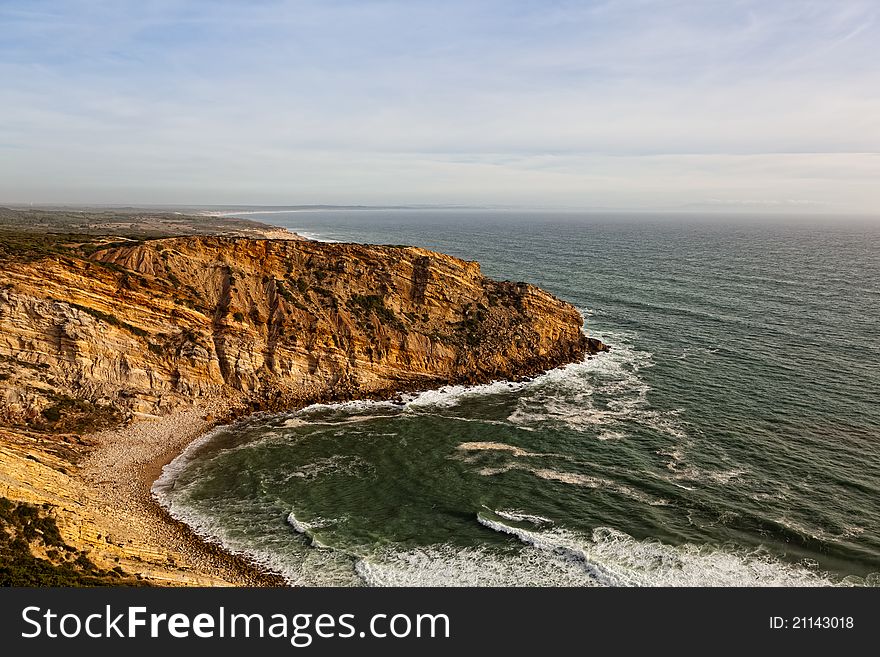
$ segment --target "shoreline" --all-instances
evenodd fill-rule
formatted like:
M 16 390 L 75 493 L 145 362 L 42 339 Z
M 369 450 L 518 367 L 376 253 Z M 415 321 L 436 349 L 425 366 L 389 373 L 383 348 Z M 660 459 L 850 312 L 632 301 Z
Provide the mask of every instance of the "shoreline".
M 171 515 L 152 495 L 152 487 L 164 468 L 195 442 L 220 424 L 228 424 L 261 413 L 288 413 L 311 405 L 399 399 L 402 395 L 437 390 L 449 385 L 479 386 L 504 381 L 526 381 L 558 368 L 581 362 L 577 360 L 546 367 L 535 361 L 524 365 L 519 375 L 506 379 L 478 376 L 461 382 L 442 379 L 415 381 L 356 395 L 320 394 L 280 408 L 273 403 L 249 404 L 239 397 L 201 399 L 161 416 L 138 413 L 128 424 L 88 435 L 74 460 L 54 458 L 40 449 L 40 459 L 33 458 L 34 446 L 26 451 L 3 451 L 4 459 L 0 459 L 0 494 L 21 501 L 51 505 L 62 536 L 68 544 L 87 553 L 94 563 L 107 569 L 118 567 L 144 582 L 160 586 L 198 586 L 291 587 L 286 579 L 246 555 L 232 552 Z M 595 344 L 607 349 L 601 342 L 588 342 L 582 359 L 596 357 Z
M 29 241 L 14 244 L 0 287 L 5 327 L 0 370 L 14 392 L 0 407 L 0 497 L 41 506 L 54 517 L 65 542 L 103 570 L 130 573 L 139 579 L 174 585 L 276 585 L 281 578 L 197 535 L 153 499 L 152 488 L 163 467 L 218 423 L 258 412 L 286 412 L 309 404 L 384 399 L 449 385 L 477 385 L 504 378 L 521 381 L 606 348 L 582 333 L 583 319 L 574 307 L 533 285 L 485 278 L 476 263 L 413 247 L 338 245 L 331 248 L 306 240 L 294 245 L 265 237 L 267 227 L 295 240 L 300 237 L 278 227 L 255 224 L 259 237 L 198 235 L 175 238 L 173 250 L 151 238 L 88 252 L 78 243 L 58 246 L 67 257 Z M 275 364 L 265 365 L 267 347 Z M 329 275 L 333 289 L 320 285 Z M 303 329 L 309 339 L 296 342 Z M 326 312 L 329 299 L 336 314 Z
M 410 382 L 353 394 L 320 394 L 282 406 L 265 399 L 263 403 L 248 403 L 240 395 L 202 399 L 180 406 L 162 416 L 137 413 L 128 424 L 84 436 L 75 450 L 63 457 L 29 443 L 12 440 L 5 449 L 0 444 L 0 496 L 24 502 L 49 505 L 65 543 L 88 555 L 95 564 L 107 570 L 118 568 L 142 581 L 159 586 L 225 586 L 268 587 L 291 586 L 285 578 L 246 555 L 233 552 L 174 517 L 152 495 L 152 486 L 161 475 L 163 468 L 218 425 L 230 423 L 260 414 L 291 412 L 311 405 L 400 399 L 402 395 L 441 389 L 447 385 L 480 386 L 503 381 L 525 381 L 581 360 L 576 360 L 549 367 L 538 361 L 524 363 L 519 375 L 505 379 L 482 375 L 454 382 L 443 378 Z M 592 338 L 585 345 L 584 361 L 597 355 L 596 347 L 608 348 Z
M 158 558 L 127 563 L 123 568 L 152 583 L 187 586 L 254 586 L 267 587 L 288 586 L 286 581 L 243 555 L 233 553 L 222 546 L 204 538 L 186 524 L 172 517 L 152 495 L 152 485 L 161 474 L 162 469 L 189 446 L 219 423 L 215 418 L 232 409 L 219 408 L 222 402 L 217 400 L 174 411 L 166 416 L 139 419 L 124 427 L 95 434 L 96 443 L 79 465 L 79 477 L 103 502 L 98 514 L 106 530 L 115 532 L 107 542 L 133 546 L 134 550 L 144 550 Z M 159 573 L 155 568 L 164 556 L 166 562 Z
M 174 530 L 200 558 L 220 559 L 233 569 L 237 576 L 249 582 L 255 579 L 254 586 L 292 586 L 286 579 L 246 555 L 231 552 L 220 543 L 203 536 L 184 522 L 173 517 L 152 494 L 152 487 L 162 474 L 164 467 L 181 455 L 194 443 L 218 426 L 232 423 L 252 417 L 260 413 L 278 413 L 293 412 L 317 404 L 335 404 L 360 401 L 384 401 L 400 399 L 402 395 L 423 393 L 442 389 L 449 385 L 460 385 L 436 380 L 432 385 L 415 385 L 392 390 L 378 391 L 355 398 L 320 398 L 306 401 L 286 409 L 249 409 L 220 400 L 211 401 L 213 413 L 202 419 L 202 424 L 197 431 L 191 431 L 184 440 L 176 440 L 143 464 L 139 470 L 140 479 L 138 483 L 140 490 L 155 515 Z M 464 387 L 475 387 L 491 385 L 496 383 L 528 381 L 554 370 L 572 365 L 582 361 L 574 361 L 550 369 L 534 372 L 510 379 L 492 379 L 477 383 L 465 383 Z M 185 410 L 181 413 L 203 412 L 205 407 L 196 405 Z M 591 359 L 598 355 L 587 352 L 583 360 Z M 220 409 L 215 406 L 225 403 L 227 407 Z
M 152 486 L 161 475 L 165 466 L 169 464 L 193 444 L 222 423 L 218 421 L 210 422 L 206 420 L 206 426 L 180 446 L 169 447 L 160 456 L 144 465 L 142 472 L 143 477 L 142 481 L 149 506 L 158 518 L 174 528 L 177 534 L 186 545 L 197 553 L 199 561 L 204 559 L 214 562 L 233 573 L 233 577 L 242 580 L 247 585 L 254 585 L 264 587 L 285 587 L 290 586 L 284 578 L 244 555 L 232 552 L 219 543 L 210 540 L 202 536 L 186 523 L 173 517 L 170 513 L 152 494 Z

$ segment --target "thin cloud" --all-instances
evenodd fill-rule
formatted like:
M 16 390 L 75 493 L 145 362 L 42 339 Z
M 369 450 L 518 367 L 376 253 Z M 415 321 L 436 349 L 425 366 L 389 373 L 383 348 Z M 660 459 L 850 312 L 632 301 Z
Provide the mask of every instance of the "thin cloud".
M 644 0 L 597 2 L 408 1 L 106 2 L 6 1 L 0 8 L 0 27 L 7 36 L 0 44 L 0 143 L 19 145 L 0 159 L 0 199 L 7 201 L 227 203 L 409 202 L 667 207 L 720 199 L 765 199 L 782 207 L 798 207 L 785 199 L 802 199 L 824 209 L 875 211 L 880 195 L 862 183 L 880 173 L 880 85 L 875 4 L 871 2 L 655 2 Z

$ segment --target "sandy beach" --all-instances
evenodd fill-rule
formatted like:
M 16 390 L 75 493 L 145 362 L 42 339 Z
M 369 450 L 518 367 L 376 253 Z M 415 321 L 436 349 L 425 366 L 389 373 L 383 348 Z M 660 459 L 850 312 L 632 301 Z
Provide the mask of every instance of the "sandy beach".
M 170 462 L 194 440 L 217 424 L 216 418 L 228 412 L 220 403 L 200 405 L 176 411 L 166 416 L 141 418 L 120 429 L 95 434 L 96 444 L 80 465 L 80 478 L 99 501 L 101 516 L 113 543 L 138 546 L 166 555 L 166 567 L 158 570 L 148 561 L 139 573 L 145 577 L 163 580 L 170 584 L 197 585 L 277 586 L 285 584 L 280 577 L 267 573 L 241 556 L 232 555 L 218 546 L 203 540 L 184 524 L 171 518 L 151 496 L 151 486 L 161 473 L 163 466 Z
M 225 400 L 182 408 L 161 417 L 141 415 L 126 426 L 86 436 L 64 455 L 21 434 L 3 432 L 0 448 L 0 497 L 41 505 L 49 505 L 65 543 L 87 555 L 99 567 L 107 570 L 118 568 L 148 583 L 171 586 L 283 586 L 285 581 L 241 556 L 230 554 L 219 546 L 205 541 L 186 525 L 172 518 L 151 496 L 151 487 L 164 467 L 194 440 L 216 426 L 219 418 L 230 418 L 229 401 Z

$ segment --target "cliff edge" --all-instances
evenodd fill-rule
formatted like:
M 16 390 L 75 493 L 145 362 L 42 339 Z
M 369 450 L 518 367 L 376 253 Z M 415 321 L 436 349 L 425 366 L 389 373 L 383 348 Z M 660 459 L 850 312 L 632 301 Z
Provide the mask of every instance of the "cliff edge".
M 198 539 L 187 527 L 171 520 L 150 497 L 150 488 L 165 463 L 219 421 L 256 409 L 284 410 L 315 402 L 377 397 L 453 383 L 479 383 L 502 378 L 519 378 L 572 362 L 607 347 L 581 334 L 582 318 L 574 308 L 533 285 L 493 281 L 482 275 L 478 264 L 417 248 L 198 235 L 146 240 L 59 234 L 9 233 L 0 243 L 0 492 L 0 548 L 0 583 L 39 584 L 151 583 L 176 585 L 279 584 L 281 579 Z M 16 542 L 33 522 L 43 523 L 50 533 Z
M 198 236 L 145 241 L 98 248 L 87 255 L 67 254 L 30 261 L 9 261 L 0 277 L 0 375 L 6 382 L 0 401 L 0 418 L 7 425 L 45 426 L 91 412 L 161 414 L 193 400 L 220 396 L 242 399 L 253 408 L 288 408 L 306 402 L 368 397 L 450 383 L 472 383 L 530 375 L 580 359 L 592 347 L 581 332 L 582 320 L 576 309 L 531 284 L 493 281 L 482 275 L 478 264 L 417 248 Z

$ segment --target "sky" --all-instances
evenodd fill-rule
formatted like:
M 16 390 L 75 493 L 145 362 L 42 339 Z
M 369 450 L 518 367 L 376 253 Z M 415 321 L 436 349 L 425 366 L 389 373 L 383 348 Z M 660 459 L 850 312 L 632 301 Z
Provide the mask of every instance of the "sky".
M 111 204 L 438 204 L 601 209 L 856 213 L 880 214 L 880 3 L 876 0 L 615 0 L 593 1 L 515 0 L 137 0 L 0 0 L 0 202 Z

